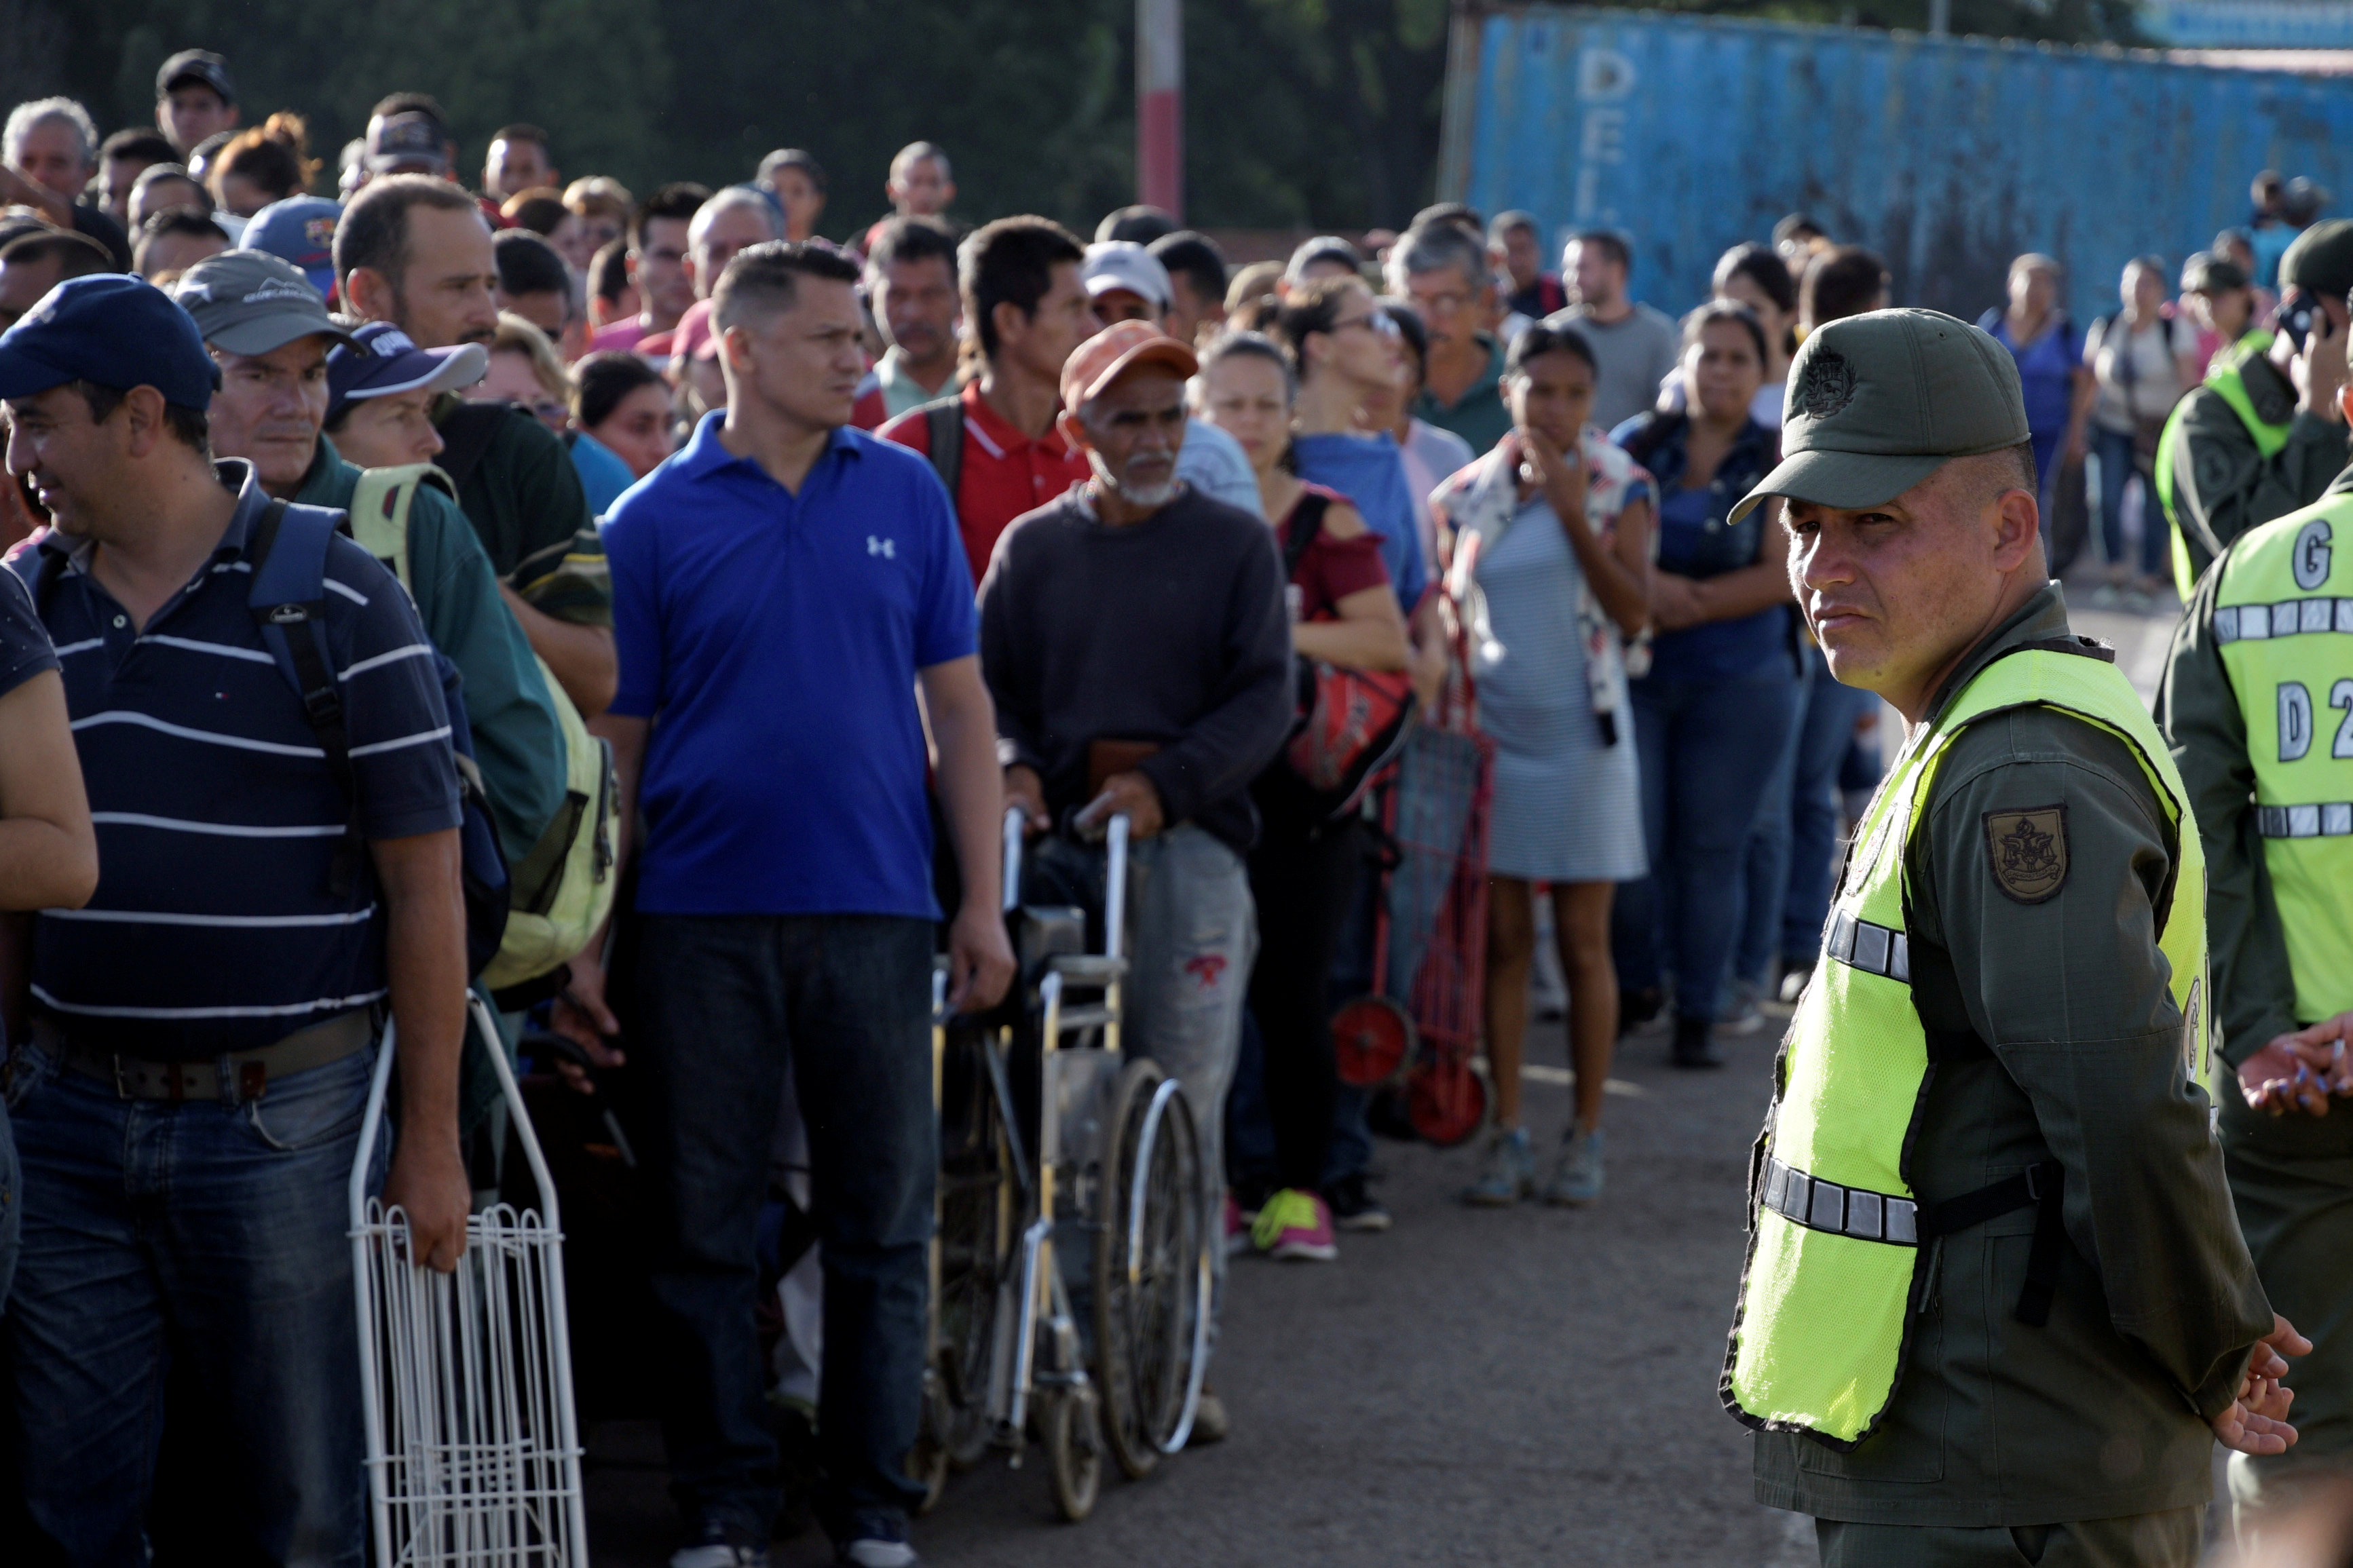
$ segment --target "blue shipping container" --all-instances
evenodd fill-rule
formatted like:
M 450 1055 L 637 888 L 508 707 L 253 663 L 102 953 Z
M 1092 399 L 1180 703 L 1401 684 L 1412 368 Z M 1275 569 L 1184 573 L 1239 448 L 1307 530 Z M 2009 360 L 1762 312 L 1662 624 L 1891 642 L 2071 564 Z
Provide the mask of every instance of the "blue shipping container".
M 1636 245 L 1633 293 L 1672 312 L 1705 299 L 1716 257 L 1741 240 L 1764 240 L 1784 213 L 1806 210 L 1840 241 L 1867 245 L 1886 258 L 1896 300 L 1971 318 L 2002 300 L 2009 260 L 2027 250 L 2052 253 L 2069 267 L 2069 307 L 2080 322 L 2116 309 L 2118 274 L 2131 256 L 2156 251 L 2174 268 L 2222 228 L 2247 221 L 2249 182 L 2263 167 L 2311 177 L 2353 202 L 2353 81 L 2172 63 L 2148 52 L 2050 47 L 1641 12 L 1539 6 L 1494 10 L 1474 5 L 1459 11 L 1451 45 L 1440 194 L 1488 213 L 1514 207 L 1533 211 L 1556 239 L 1583 226 L 1623 229 Z

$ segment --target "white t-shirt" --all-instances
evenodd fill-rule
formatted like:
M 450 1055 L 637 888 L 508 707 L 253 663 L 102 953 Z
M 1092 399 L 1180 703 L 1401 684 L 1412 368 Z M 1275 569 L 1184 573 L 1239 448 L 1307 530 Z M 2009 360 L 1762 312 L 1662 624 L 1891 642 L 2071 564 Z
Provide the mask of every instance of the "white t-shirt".
M 2094 322 L 2085 337 L 2084 363 L 2094 370 L 2099 388 L 2093 418 L 2103 428 L 2120 435 L 2133 432 L 2138 420 L 2161 420 L 2183 394 L 2175 353 L 2195 349 L 2195 329 L 2175 318 L 2160 315 L 2138 330 L 2126 331 L 2121 315 Z

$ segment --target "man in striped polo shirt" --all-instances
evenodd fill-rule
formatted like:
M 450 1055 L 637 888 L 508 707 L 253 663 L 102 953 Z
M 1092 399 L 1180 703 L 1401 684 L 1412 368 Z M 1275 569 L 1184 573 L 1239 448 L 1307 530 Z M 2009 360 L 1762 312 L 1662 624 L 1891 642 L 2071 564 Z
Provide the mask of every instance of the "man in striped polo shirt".
M 25 1244 L 9 1315 L 21 1482 L 34 1525 L 66 1560 L 90 1565 L 141 1563 L 169 1338 L 204 1400 L 191 1422 L 219 1458 L 225 1491 L 209 1523 L 225 1555 L 289 1563 L 357 1563 L 363 1548 L 364 1446 L 344 1194 L 382 1020 L 396 1021 L 402 1062 L 399 1139 L 382 1193 L 409 1213 L 418 1256 L 447 1271 L 463 1247 L 468 1194 L 454 1117 L 466 983 L 455 775 L 437 666 L 415 612 L 388 573 L 345 538 L 331 539 L 317 605 L 350 760 L 341 775 L 265 639 L 250 591 L 270 542 L 302 520 L 270 502 L 247 463 L 210 458 L 206 414 L 216 375 L 192 321 L 142 281 L 105 275 L 62 283 L 0 340 L 9 469 L 30 476 L 58 530 L 17 561 L 58 654 L 100 843 L 100 887 L 85 910 L 48 910 L 6 935 L 0 973 L 29 973 L 29 1020 L 6 1077 L 25 1176 Z

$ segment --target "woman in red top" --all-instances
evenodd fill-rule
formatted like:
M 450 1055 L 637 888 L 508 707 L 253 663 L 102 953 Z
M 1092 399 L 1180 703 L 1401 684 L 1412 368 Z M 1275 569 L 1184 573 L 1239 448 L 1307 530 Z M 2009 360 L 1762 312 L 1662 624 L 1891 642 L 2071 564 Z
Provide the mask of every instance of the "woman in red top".
M 1250 982 L 1250 1004 L 1264 1042 L 1265 1092 L 1275 1138 L 1278 1189 L 1264 1204 L 1251 1230 L 1254 1244 L 1275 1258 L 1327 1260 L 1337 1257 L 1331 1212 L 1319 1186 L 1328 1153 L 1337 1083 L 1325 992 L 1342 921 L 1354 898 L 1364 857 L 1361 823 L 1355 816 L 1331 821 L 1332 801 L 1311 791 L 1280 755 L 1252 784 L 1262 828 L 1249 867 L 1262 942 Z M 1297 382 L 1284 351 L 1255 333 L 1222 337 L 1202 355 L 1198 389 L 1206 418 L 1237 438 L 1252 464 L 1278 550 L 1289 560 L 1293 529 L 1315 529 L 1289 575 L 1294 650 L 1304 658 L 1366 671 L 1398 671 L 1407 667 L 1407 633 L 1375 535 L 1345 497 L 1300 479 L 1291 466 L 1291 423 Z

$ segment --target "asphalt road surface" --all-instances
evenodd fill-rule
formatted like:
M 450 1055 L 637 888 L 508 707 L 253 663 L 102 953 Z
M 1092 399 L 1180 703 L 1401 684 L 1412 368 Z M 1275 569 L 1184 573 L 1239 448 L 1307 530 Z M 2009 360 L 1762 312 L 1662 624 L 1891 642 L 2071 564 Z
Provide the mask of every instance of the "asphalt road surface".
M 934 1568 L 1174 1568 L 1406 1564 L 1795 1564 L 1813 1562 L 1809 1521 L 1758 1507 L 1749 1490 L 1747 1436 L 1719 1405 L 1716 1383 L 1743 1252 L 1742 1194 L 1748 1147 L 1764 1112 L 1782 1009 L 1757 1033 L 1725 1039 L 1728 1066 L 1714 1074 L 1672 1071 L 1658 1031 L 1622 1041 L 1608 1102 L 1608 1192 L 1588 1210 L 1469 1211 L 1454 1196 L 1472 1175 L 1477 1151 L 1381 1142 L 1379 1192 L 1397 1217 L 1388 1234 L 1345 1237 L 1336 1265 L 1235 1260 L 1214 1381 L 1233 1415 L 1229 1441 L 1179 1456 L 1141 1484 L 1107 1479 L 1093 1518 L 1076 1526 L 1057 1521 L 1039 1454 L 1017 1471 L 996 1457 L 954 1481 L 938 1510 L 917 1524 L 915 1543 Z M 649 1425 L 607 1423 L 591 1430 L 590 1531 L 597 1563 L 654 1568 L 676 1544 L 657 1433 Z M 1529 1121 L 1541 1145 L 1555 1140 L 1568 1113 L 1564 1035 L 1557 1021 L 1532 1030 Z M 2169 621 L 2081 611 L 2076 627 L 2117 644 L 2120 665 L 2147 694 L 2160 672 Z M 777 1544 L 779 1568 L 829 1562 L 823 1538 L 811 1530 Z

